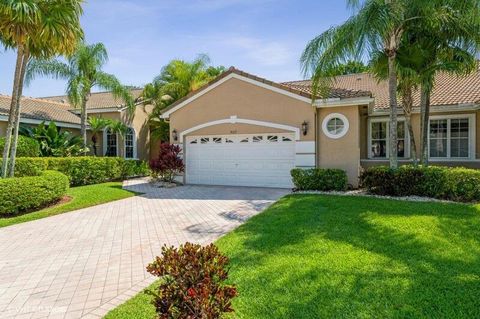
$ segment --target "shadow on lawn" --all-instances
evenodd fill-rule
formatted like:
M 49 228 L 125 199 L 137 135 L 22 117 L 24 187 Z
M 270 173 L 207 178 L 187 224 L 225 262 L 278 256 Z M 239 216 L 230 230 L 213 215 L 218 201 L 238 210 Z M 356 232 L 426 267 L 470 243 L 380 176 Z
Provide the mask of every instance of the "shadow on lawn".
M 237 306 L 252 317 L 262 317 L 268 312 L 276 313 L 271 317 L 308 318 L 324 317 L 359 318 L 365 317 L 396 318 L 476 318 L 480 317 L 480 211 L 474 206 L 433 203 L 404 202 L 353 197 L 343 197 L 302 195 L 284 199 L 237 230 L 234 235 L 242 238 L 241 249 L 226 249 L 232 261 L 232 278 L 241 289 Z

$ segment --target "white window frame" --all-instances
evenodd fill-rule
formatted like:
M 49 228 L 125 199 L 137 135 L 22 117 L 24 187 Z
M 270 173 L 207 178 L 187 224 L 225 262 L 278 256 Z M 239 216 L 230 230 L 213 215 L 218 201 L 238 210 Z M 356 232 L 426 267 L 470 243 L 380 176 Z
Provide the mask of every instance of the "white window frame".
M 343 137 L 348 133 L 349 129 L 349 122 L 346 116 L 340 113 L 330 113 L 323 119 L 322 126 L 322 130 L 324 134 L 328 137 L 332 139 L 339 139 Z M 328 129 L 328 122 L 335 118 L 337 118 L 343 121 L 344 125 L 344 129 L 341 133 L 336 135 L 329 132 Z
M 103 148 L 103 156 L 106 157 L 107 155 L 107 143 L 108 143 L 107 139 L 107 135 L 108 129 L 104 129 L 103 132 L 103 142 L 102 140 Z M 113 157 L 117 157 L 119 153 L 119 137 L 117 132 L 116 135 L 116 155 Z
M 368 144 L 368 158 L 374 160 L 387 160 L 390 155 L 390 149 L 389 118 L 368 118 Z M 373 157 L 372 150 L 371 151 L 372 143 L 372 123 L 381 123 L 386 122 L 386 157 Z M 399 157 L 399 159 L 410 159 L 410 137 L 409 132 L 406 121 L 404 117 L 398 117 L 397 122 L 404 122 L 405 134 L 405 157 Z
M 125 135 L 124 142 L 124 158 L 127 159 L 134 160 L 138 159 L 137 150 L 137 136 L 136 131 L 133 127 L 129 127 L 129 129 L 131 129 L 133 133 L 133 138 L 132 136 L 133 142 L 133 157 L 131 158 L 127 158 L 126 155 L 126 137 Z M 117 138 L 117 145 L 118 143 L 118 136 Z
M 469 114 L 440 115 L 430 116 L 428 126 L 428 153 L 429 159 L 436 161 L 457 161 L 474 160 L 476 152 L 476 114 L 471 113 Z M 468 136 L 469 152 L 469 157 L 451 157 L 451 119 L 468 119 L 469 123 L 469 132 Z M 430 157 L 430 120 L 447 120 L 447 157 Z

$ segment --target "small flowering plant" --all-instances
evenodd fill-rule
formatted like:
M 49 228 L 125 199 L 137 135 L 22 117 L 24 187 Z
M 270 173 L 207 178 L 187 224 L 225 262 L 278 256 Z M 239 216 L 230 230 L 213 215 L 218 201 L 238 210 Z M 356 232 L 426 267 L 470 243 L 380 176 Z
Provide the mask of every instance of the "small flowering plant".
M 156 309 L 158 319 L 176 318 L 189 319 L 210 319 L 221 318 L 223 314 L 233 312 L 231 301 L 238 294 L 235 286 L 224 283 L 228 278 L 228 272 L 227 268 L 229 261 L 227 257 L 221 254 L 216 246 L 212 244 L 205 246 L 190 243 L 186 243 L 178 248 L 163 246 L 161 255 L 146 267 L 148 272 L 162 279 L 158 288 L 154 291 L 149 291 L 154 297 L 153 303 Z

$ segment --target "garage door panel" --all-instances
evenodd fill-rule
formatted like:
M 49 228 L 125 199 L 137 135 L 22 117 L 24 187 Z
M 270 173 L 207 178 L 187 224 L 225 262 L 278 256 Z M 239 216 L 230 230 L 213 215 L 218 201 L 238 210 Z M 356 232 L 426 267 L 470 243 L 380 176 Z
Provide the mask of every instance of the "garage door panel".
M 236 135 L 208 137 L 187 137 L 186 168 L 186 175 L 187 183 L 194 184 L 275 187 L 292 187 L 290 171 L 294 166 L 295 160 L 295 147 L 294 136 L 289 134 L 267 134 L 263 135 Z

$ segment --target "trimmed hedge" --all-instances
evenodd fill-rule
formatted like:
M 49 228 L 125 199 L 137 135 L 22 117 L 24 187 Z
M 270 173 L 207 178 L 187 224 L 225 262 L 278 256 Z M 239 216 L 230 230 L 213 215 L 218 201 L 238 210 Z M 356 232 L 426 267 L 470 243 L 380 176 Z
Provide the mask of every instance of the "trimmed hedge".
M 18 157 L 38 157 L 40 154 L 40 145 L 38 141 L 32 138 L 27 137 L 20 135 L 18 138 L 17 148 L 16 155 Z M 4 149 L 5 141 L 5 137 L 0 137 L 0 154 L 2 154 Z
M 15 177 L 30 176 L 35 176 L 46 170 L 53 170 L 58 171 L 68 176 L 71 185 L 74 186 L 94 184 L 105 182 L 111 180 L 123 179 L 136 176 L 145 176 L 149 174 L 147 163 L 143 161 L 135 160 L 126 160 L 122 158 L 114 157 L 53 157 L 49 158 L 16 158 Z
M 45 206 L 58 200 L 65 196 L 69 187 L 69 182 L 68 177 L 61 173 L 53 171 L 45 171 L 39 176 L 0 179 L 0 215 L 7 215 L 16 214 L 33 209 L 39 208 Z
M 480 201 L 480 170 L 470 169 L 459 167 L 453 168 L 447 167 L 431 166 L 427 167 L 406 165 L 395 170 L 382 166 L 369 168 L 363 171 L 360 178 L 361 186 L 366 188 L 368 192 L 379 195 L 398 196 L 424 196 L 433 198 L 467 202 L 476 201 Z
M 329 191 L 343 191 L 347 189 L 347 184 L 348 180 L 346 172 L 342 170 L 338 169 L 321 169 L 316 168 L 312 169 L 295 169 L 291 170 L 291 174 L 296 190 L 306 190 Z

